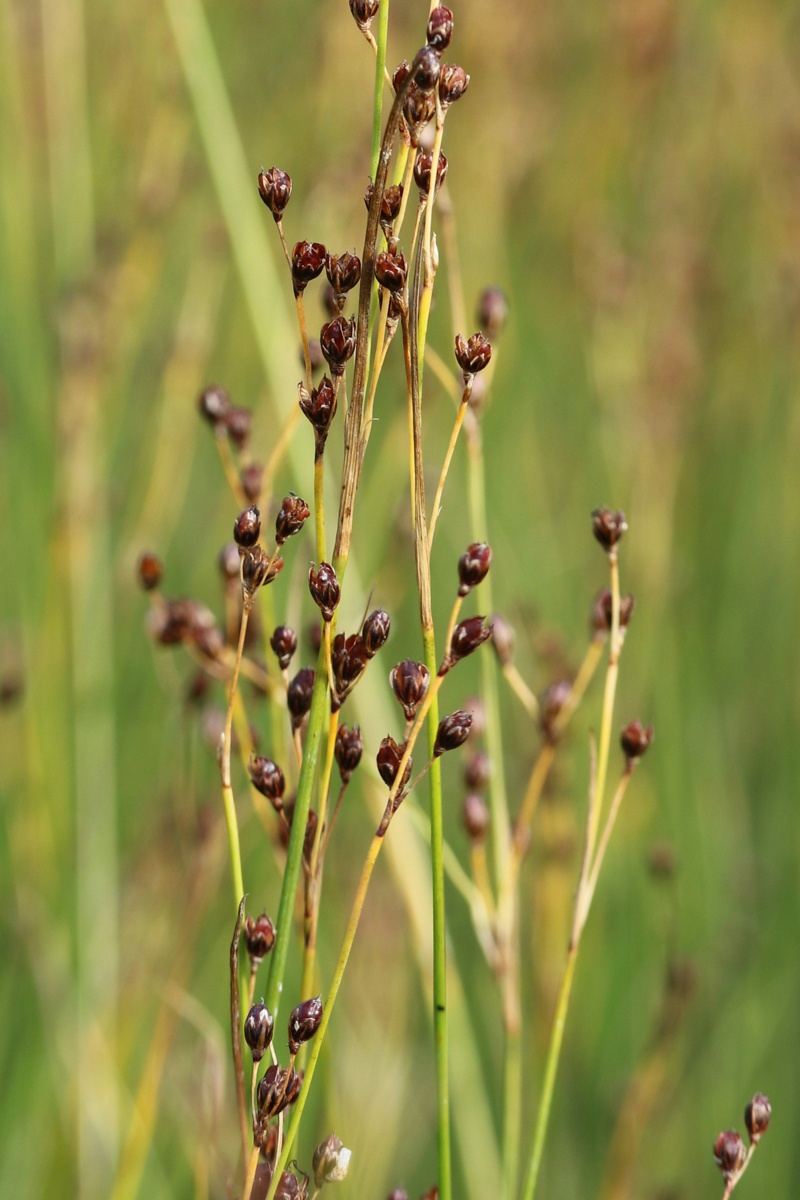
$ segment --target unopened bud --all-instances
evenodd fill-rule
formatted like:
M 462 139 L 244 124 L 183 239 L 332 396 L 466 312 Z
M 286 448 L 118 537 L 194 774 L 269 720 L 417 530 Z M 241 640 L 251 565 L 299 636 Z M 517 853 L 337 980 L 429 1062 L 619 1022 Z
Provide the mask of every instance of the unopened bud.
M 244 1038 L 251 1051 L 254 1062 L 259 1062 L 272 1040 L 274 1025 L 273 1018 L 263 1003 L 253 1006 L 248 1013 L 244 1025 Z
M 270 800 L 278 812 L 282 806 L 281 802 L 285 789 L 285 779 L 282 769 L 271 759 L 260 755 L 252 757 L 248 765 L 248 772 L 252 783 L 256 790 Z
M 469 838 L 475 843 L 480 844 L 486 839 L 490 826 L 490 815 L 488 807 L 482 797 L 477 793 L 472 792 L 467 795 L 462 808 L 462 821 Z
M 457 624 L 453 631 L 448 652 L 439 671 L 440 676 L 444 674 L 457 662 L 471 654 L 481 645 L 491 637 L 491 626 L 484 626 L 484 617 L 476 616 L 464 620 Z
M 729 1130 L 719 1134 L 714 1144 L 713 1152 L 715 1160 L 722 1173 L 726 1183 L 736 1176 L 743 1167 L 747 1154 L 743 1140 L 737 1131 Z
M 287 691 L 287 705 L 292 718 L 293 727 L 298 728 L 310 710 L 315 679 L 315 671 L 311 668 L 306 667 L 301 669 L 290 682 Z
M 453 13 L 448 7 L 441 5 L 431 11 L 427 28 L 426 39 L 429 46 L 437 52 L 440 53 L 446 49 L 451 39 L 453 30 Z
M 472 725 L 472 714 L 463 710 L 458 710 L 442 719 L 438 727 L 433 753 L 434 758 L 444 753 L 458 748 L 468 739 Z
M 233 528 L 233 536 L 237 545 L 244 549 L 250 549 L 256 545 L 260 536 L 261 528 L 260 510 L 257 506 L 253 505 L 239 514 Z
M 274 924 L 266 913 L 262 913 L 257 919 L 246 917 L 244 925 L 244 938 L 252 969 L 255 970 L 274 946 L 276 933 Z
M 379 774 L 386 785 L 390 788 L 394 785 L 405 749 L 405 743 L 398 744 L 390 735 L 382 740 L 376 759 Z M 410 757 L 405 767 L 402 780 L 397 790 L 401 792 L 410 778 L 412 761 Z
M 427 692 L 430 678 L 430 672 L 424 664 L 408 659 L 396 665 L 390 673 L 390 684 L 397 698 L 401 704 L 407 721 L 412 721 Z
M 384 610 L 378 609 L 369 614 L 364 622 L 361 634 L 363 641 L 366 655 L 370 659 L 381 649 L 388 639 L 391 625 L 389 615 Z
M 289 1050 L 292 1054 L 296 1054 L 301 1044 L 311 1040 L 316 1033 L 322 1020 L 323 1006 L 321 997 L 317 996 L 301 1003 L 295 1007 L 290 1016 L 288 1027 Z
M 339 769 L 342 782 L 347 783 L 361 761 L 363 750 L 363 742 L 360 727 L 356 726 L 350 729 L 345 725 L 341 725 L 337 731 L 334 752 L 337 765 Z
M 625 726 L 621 734 L 621 745 L 629 764 L 636 762 L 648 749 L 654 739 L 654 729 L 652 724 L 645 728 L 640 721 L 634 721 Z
M 769 1099 L 763 1093 L 756 1093 L 746 1107 L 744 1117 L 746 1126 L 751 1144 L 755 1145 L 767 1130 L 771 1119 L 772 1111 Z
M 487 543 L 476 542 L 469 545 L 459 560 L 458 564 L 459 584 L 459 596 L 464 597 L 476 586 L 481 583 L 488 573 L 492 559 L 492 551 Z
M 277 626 L 270 639 L 270 645 L 277 658 L 281 670 L 286 670 L 297 648 L 297 634 L 288 626 Z

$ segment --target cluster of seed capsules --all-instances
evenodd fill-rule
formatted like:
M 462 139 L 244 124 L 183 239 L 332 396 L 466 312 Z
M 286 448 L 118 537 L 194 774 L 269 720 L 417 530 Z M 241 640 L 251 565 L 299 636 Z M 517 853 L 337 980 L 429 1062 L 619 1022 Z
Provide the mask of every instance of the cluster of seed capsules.
M 770 1124 L 772 1113 L 771 1104 L 767 1096 L 757 1092 L 745 1108 L 744 1120 L 749 1140 L 749 1149 L 741 1136 L 735 1129 L 721 1132 L 714 1143 L 713 1152 L 715 1161 L 723 1175 L 725 1186 L 725 1198 L 729 1197 L 747 1168 L 758 1143 Z

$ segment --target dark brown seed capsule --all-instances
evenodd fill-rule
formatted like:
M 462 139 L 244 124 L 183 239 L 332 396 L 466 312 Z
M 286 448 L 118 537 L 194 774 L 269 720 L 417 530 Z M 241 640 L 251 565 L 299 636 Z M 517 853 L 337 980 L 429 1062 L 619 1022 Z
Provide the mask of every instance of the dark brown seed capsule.
M 346 252 L 339 256 L 328 254 L 326 260 L 326 273 L 335 297 L 342 297 L 359 283 L 361 275 L 361 262 L 357 255 Z
M 306 667 L 301 669 L 290 682 L 287 691 L 287 705 L 295 728 L 300 725 L 310 710 L 315 678 L 315 671 L 311 668 Z
M 465 375 L 472 375 L 484 369 L 489 364 L 491 357 L 491 344 L 481 333 L 477 332 L 466 339 L 460 334 L 455 337 L 455 356 L 458 363 Z
M 494 614 L 492 618 L 492 643 L 500 665 L 504 667 L 512 663 L 515 647 L 515 633 L 513 628 L 505 618 L 498 614 Z
M 405 743 L 399 744 L 389 736 L 382 740 L 376 759 L 379 774 L 386 785 L 391 788 L 395 782 L 403 755 L 405 751 Z M 402 792 L 410 777 L 412 762 L 410 757 L 405 768 L 398 792 Z
M 550 741 L 556 741 L 559 732 L 558 720 L 572 693 L 572 686 L 570 680 L 562 679 L 556 681 L 548 686 L 540 698 L 540 721 L 542 730 L 546 738 Z
M 455 64 L 443 65 L 440 72 L 438 89 L 441 106 L 445 109 L 462 97 L 470 84 L 470 77 L 463 68 Z
M 351 635 L 337 634 L 332 644 L 331 660 L 335 694 L 332 698 L 332 711 L 337 711 L 364 671 L 368 660 L 361 635 Z
M 275 1116 L 296 1100 L 299 1094 L 303 1076 L 292 1069 L 284 1069 L 276 1064 L 268 1067 L 257 1088 L 257 1100 L 260 1112 L 269 1116 Z
M 262 913 L 258 918 L 246 917 L 244 925 L 244 938 L 252 969 L 255 970 L 274 946 L 276 934 L 275 927 L 272 921 L 266 913 Z
M 492 552 L 488 544 L 481 542 L 476 542 L 469 545 L 459 560 L 458 564 L 459 584 L 458 594 L 462 597 L 466 596 L 474 587 L 481 583 L 488 573 L 492 559 Z
M 440 71 L 440 64 L 439 55 L 430 44 L 419 50 L 412 65 L 412 70 L 415 70 L 415 82 L 421 92 L 429 92 L 437 85 Z M 439 7 L 443 11 L 450 11 L 444 9 L 444 5 Z M 447 43 L 439 48 L 444 49 Z
M 756 1093 L 746 1107 L 744 1117 L 746 1126 L 751 1144 L 755 1145 L 767 1130 L 771 1120 L 772 1111 L 769 1099 L 763 1093 Z
M 390 617 L 384 610 L 375 610 L 367 616 L 362 629 L 362 637 L 367 658 L 371 659 L 382 647 L 388 639 L 390 631 Z
M 250 549 L 256 545 L 260 536 L 261 528 L 260 510 L 257 506 L 253 505 L 239 514 L 233 528 L 233 534 L 234 540 L 238 546 L 244 549 Z
M 258 177 L 258 190 L 263 201 L 270 210 L 276 222 L 280 220 L 291 196 L 292 188 L 292 180 L 286 172 L 276 167 L 271 167 L 266 172 L 262 169 Z
M 353 16 L 360 29 L 364 31 L 368 30 L 379 8 L 379 0 L 350 0 L 350 9 Z
M 229 407 L 225 419 L 225 426 L 228 436 L 233 444 L 241 451 L 245 448 L 249 440 L 252 428 L 252 414 L 250 410 L 244 407 Z
M 452 633 L 449 650 L 439 674 L 443 674 L 457 662 L 471 654 L 481 645 L 491 637 L 491 626 L 484 626 L 484 617 L 476 616 L 464 620 L 457 624 Z
M 330 564 L 322 562 L 317 570 L 312 564 L 309 573 L 309 588 L 312 598 L 319 608 L 325 621 L 330 622 L 338 605 L 340 597 L 340 586 L 334 569 Z
M 719 1134 L 714 1144 L 713 1153 L 716 1162 L 727 1182 L 739 1172 L 744 1164 L 747 1154 L 743 1140 L 737 1131 L 729 1130 Z
M 482 737 L 486 731 L 486 711 L 482 700 L 475 695 L 464 702 L 464 709 L 472 715 L 472 727 L 470 735 L 473 740 Z
M 252 1006 L 244 1021 L 244 1038 L 251 1051 L 254 1062 L 259 1062 L 272 1040 L 274 1025 L 273 1018 L 263 1003 Z
M 462 811 L 462 821 L 467 834 L 472 841 L 479 844 L 485 840 L 490 827 L 490 815 L 488 807 L 482 797 L 478 793 L 470 792 L 465 799 Z
M 384 232 L 390 231 L 394 222 L 399 214 L 402 202 L 403 188 L 402 184 L 386 187 L 381 202 L 380 223 Z M 373 193 L 373 183 L 367 185 L 365 196 L 365 205 L 369 208 Z
M 301 1003 L 295 1007 L 290 1016 L 288 1027 L 289 1050 L 292 1054 L 296 1054 L 301 1044 L 311 1040 L 317 1031 L 321 1022 L 323 1014 L 323 1006 L 321 996 L 317 996 Z
M 241 555 L 238 547 L 235 542 L 229 542 L 224 545 L 220 551 L 217 560 L 219 569 L 225 581 L 229 583 L 234 581 L 238 583 L 240 576 Z
M 431 188 L 432 156 L 430 151 L 420 150 L 415 161 L 414 170 L 414 178 L 420 193 L 424 196 L 429 196 Z M 439 153 L 435 182 L 434 195 L 438 192 L 445 180 L 448 167 L 448 161 L 444 153 Z
M 312 1161 L 312 1166 L 316 1187 L 320 1188 L 327 1183 L 342 1181 L 346 1177 L 351 1156 L 350 1150 L 345 1148 L 340 1138 L 336 1134 L 332 1134 L 316 1147 Z
M 263 756 L 253 756 L 248 765 L 248 771 L 252 783 L 256 790 L 269 799 L 278 812 L 282 807 L 281 801 L 285 790 L 285 777 L 280 767 L 272 760 Z
M 427 44 L 439 54 L 446 49 L 451 39 L 453 30 L 453 13 L 448 7 L 441 5 L 433 9 L 430 15 L 426 34 Z
M 202 416 L 214 427 L 224 427 L 225 418 L 230 407 L 230 400 L 226 390 L 216 385 L 211 385 L 202 391 L 198 400 L 198 407 Z
M 404 117 L 408 125 L 412 146 L 418 147 L 425 127 L 435 115 L 436 109 L 434 96 L 432 90 L 422 91 L 418 89 L 412 89 L 406 100 L 404 108 Z
M 276 541 L 279 546 L 283 545 L 286 540 L 299 532 L 310 514 L 310 510 L 304 499 L 291 495 L 284 498 L 276 520 Z
M 407 264 L 404 254 L 399 250 L 378 253 L 375 262 L 375 274 L 379 284 L 391 292 L 396 293 L 402 291 L 405 285 L 407 274 Z
M 477 316 L 478 321 L 490 339 L 496 337 L 502 330 L 506 323 L 508 311 L 508 303 L 505 294 L 498 286 L 488 286 L 482 291 L 478 301 Z
M 411 70 L 409 62 L 404 59 L 398 65 L 395 69 L 392 75 L 392 81 L 395 94 L 399 92 L 409 75 Z M 369 205 L 369 199 L 367 199 L 367 208 Z M 370 189 L 372 185 L 369 185 L 368 194 Z
M 347 319 L 342 316 L 337 316 L 322 327 L 320 334 L 320 343 L 322 352 L 333 376 L 340 376 L 344 374 L 347 363 L 355 351 L 356 339 L 356 326 L 354 318 Z
M 615 547 L 628 528 L 624 512 L 619 511 L 615 512 L 604 505 L 592 511 L 592 530 L 596 539 L 603 548 L 608 551 Z
M 277 658 L 281 670 L 286 670 L 297 648 L 297 634 L 288 626 L 277 626 L 270 639 L 270 644 Z
M 147 552 L 143 552 L 138 559 L 137 568 L 138 579 L 143 589 L 147 591 L 152 591 L 158 588 L 163 575 L 163 562 L 157 555 Z
M 325 375 L 318 386 L 312 389 L 310 395 L 302 383 L 298 385 L 300 409 L 312 425 L 317 436 L 320 448 L 324 447 L 326 438 L 337 407 L 336 391 L 332 381 Z
M 596 598 L 592 610 L 592 627 L 597 638 L 602 639 L 612 628 L 613 610 L 612 592 L 607 588 L 601 591 Z M 620 627 L 625 628 L 629 623 L 635 603 L 634 595 L 620 596 Z
M 260 500 L 264 469 L 262 465 L 254 462 L 247 465 L 240 473 L 240 479 L 243 491 L 248 501 L 252 504 L 256 504 Z
M 621 746 L 629 763 L 637 761 L 648 749 L 654 739 L 654 729 L 652 724 L 645 728 L 640 721 L 634 721 L 625 726 L 621 734 Z
M 23 676 L 19 671 L 13 668 L 0 678 L 0 707 L 10 707 L 21 699 L 25 688 Z
M 306 634 L 311 652 L 314 657 L 318 657 L 320 648 L 322 643 L 322 631 L 318 621 L 312 621 L 307 627 Z
M 393 668 L 390 674 L 390 684 L 397 698 L 401 704 L 407 721 L 412 721 L 427 692 L 430 679 L 430 672 L 424 664 L 408 659 L 402 661 Z
M 291 269 L 295 295 L 302 293 L 310 282 L 319 276 L 324 268 L 326 259 L 326 247 L 320 243 L 312 243 L 301 241 L 294 246 L 291 258 Z
M 463 710 L 458 710 L 442 719 L 437 730 L 433 754 L 436 757 L 460 747 L 468 739 L 472 726 L 472 714 Z
M 241 565 L 243 590 L 247 598 L 252 597 L 259 588 L 273 581 L 281 571 L 284 565 L 283 557 L 278 557 L 272 562 L 259 545 L 244 554 Z
M 347 783 L 360 763 L 363 751 L 363 742 L 360 727 L 356 726 L 350 729 L 345 725 L 341 725 L 337 731 L 334 752 L 337 765 L 339 769 L 342 782 Z
M 285 1170 L 281 1175 L 275 1190 L 275 1200 L 303 1200 L 304 1193 L 300 1183 L 295 1175 L 289 1170 Z
M 675 846 L 671 841 L 661 840 L 651 845 L 647 858 L 648 870 L 653 878 L 660 881 L 668 881 L 674 878 L 676 871 L 676 851 Z
M 491 775 L 491 761 L 488 755 L 483 751 L 478 751 L 470 756 L 464 770 L 464 780 L 468 789 L 478 792 L 487 790 Z

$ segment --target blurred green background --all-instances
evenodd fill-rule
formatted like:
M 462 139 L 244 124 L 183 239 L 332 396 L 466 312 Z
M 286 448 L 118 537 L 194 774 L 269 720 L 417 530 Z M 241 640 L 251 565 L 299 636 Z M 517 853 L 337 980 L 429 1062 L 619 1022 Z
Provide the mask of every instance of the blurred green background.
M 736 1196 L 791 1196 L 800 1183 L 798 1063 L 798 744 L 800 220 L 800 11 L 786 0 L 608 0 L 603 4 L 459 0 L 450 58 L 470 71 L 472 86 L 448 119 L 445 146 L 468 312 L 485 284 L 500 284 L 511 307 L 484 424 L 495 603 L 517 627 L 519 669 L 537 691 L 584 653 L 589 606 L 606 573 L 587 515 L 602 502 L 627 511 L 621 585 L 638 600 L 622 662 L 617 721 L 653 720 L 657 743 L 633 782 L 586 931 L 541 1184 L 542 1196 L 668 1199 L 722 1194 L 710 1147 L 757 1089 L 771 1096 L 775 1124 Z M 184 699 L 192 665 L 177 652 L 150 653 L 133 566 L 146 546 L 167 560 L 166 590 L 222 607 L 215 557 L 236 513 L 194 398 L 213 379 L 255 410 L 254 452 L 268 458 L 297 395 L 297 338 L 276 237 L 254 188 L 258 166 L 282 165 L 295 180 L 286 236 L 360 249 L 369 163 L 373 61 L 343 1 L 172 0 L 127 6 L 86 0 L 9 0 L 0 13 L 0 379 L 2 538 L 0 583 L 2 968 L 0 1196 L 103 1196 L 156 1196 L 235 1196 L 237 1140 L 227 1034 L 227 956 L 233 918 L 216 765 L 207 734 L 222 691 L 200 712 Z M 424 1192 L 435 1178 L 432 1059 L 425 988 L 427 902 L 412 817 L 392 827 L 335 1023 L 302 1154 L 334 1127 L 355 1155 L 342 1197 Z M 597 682 L 560 756 L 524 875 L 525 1129 L 530 1136 L 555 985 L 563 957 L 588 773 L 587 729 L 599 721 Z M 396 362 L 385 387 L 355 530 L 359 573 L 346 618 L 354 624 L 370 590 L 397 618 L 383 667 L 418 651 L 407 513 L 402 378 Z M 497 997 L 459 896 L 451 894 L 453 952 L 474 1033 L 452 1045 L 484 1073 L 458 1091 L 459 1195 L 491 1192 L 499 1116 L 500 1034 Z M 322 979 L 329 979 L 372 820 L 355 788 L 331 856 L 321 934 Z M 437 621 L 447 619 L 455 559 L 469 539 L 463 455 L 457 454 L 435 551 Z M 277 906 L 276 862 L 238 777 L 246 881 L 256 908 Z M 516 805 L 538 738 L 512 696 L 503 693 L 508 791 Z M 388 62 L 412 56 L 423 38 L 427 4 L 393 0 Z M 309 542 L 292 547 L 274 603 L 299 626 Z M 299 428 L 274 490 L 312 493 L 310 433 Z M 430 377 L 428 442 L 434 483 L 452 419 L 448 400 Z M 377 738 L 401 728 L 378 672 L 361 721 Z M 463 863 L 460 763 L 446 761 L 447 835 Z M 452 323 L 441 284 L 430 340 L 449 361 Z M 448 707 L 479 682 L 466 664 Z M 250 711 L 269 751 L 266 709 Z

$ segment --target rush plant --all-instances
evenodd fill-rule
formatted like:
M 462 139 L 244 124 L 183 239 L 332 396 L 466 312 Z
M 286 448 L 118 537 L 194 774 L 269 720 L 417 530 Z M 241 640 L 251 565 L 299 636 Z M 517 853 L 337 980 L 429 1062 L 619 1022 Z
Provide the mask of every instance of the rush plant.
M 446 127 L 471 82 L 462 66 L 446 62 L 456 22 L 450 8 L 436 4 L 420 14 L 420 46 L 390 72 L 386 65 L 390 0 L 349 0 L 354 23 L 375 56 L 374 115 L 364 238 L 357 251 L 333 249 L 293 228 L 296 203 L 291 176 L 280 166 L 254 167 L 253 203 L 275 228 L 297 330 L 298 402 L 267 454 L 264 414 L 234 404 L 224 387 L 209 385 L 199 397 L 199 412 L 211 430 L 230 493 L 232 540 L 220 553 L 224 613 L 220 620 L 200 601 L 170 598 L 162 591 L 163 567 L 155 552 L 141 554 L 138 576 L 151 601 L 150 634 L 160 646 L 180 646 L 226 694 L 216 751 L 230 863 L 230 1029 L 239 1144 L 230 1166 L 233 1192 L 246 1200 L 295 1200 L 345 1177 L 352 1157 L 369 1154 L 356 1129 L 316 1130 L 299 1137 L 325 1052 L 337 1056 L 331 1030 L 378 859 L 399 822 L 413 822 L 428 856 L 432 899 L 431 1029 L 437 1170 L 429 1195 L 451 1200 L 454 1194 L 452 1131 L 457 1131 L 466 1189 L 471 1189 L 465 1095 L 451 1095 L 452 1055 L 475 1054 L 475 1033 L 455 1043 L 450 1026 L 447 901 L 467 902 L 475 942 L 492 970 L 503 1060 L 488 1082 L 502 1114 L 494 1192 L 505 1200 L 535 1200 L 579 957 L 608 847 L 635 770 L 653 741 L 653 726 L 631 720 L 617 733 L 617 676 L 635 605 L 620 581 L 626 515 L 600 506 L 575 537 L 595 536 L 605 571 L 591 614 L 588 644 L 577 672 L 555 678 L 538 697 L 514 663 L 514 630 L 493 610 L 491 578 L 504 565 L 493 557 L 482 431 L 507 312 L 503 293 L 488 286 L 478 299 L 478 330 L 466 324 L 444 150 Z M 584 790 L 583 839 L 568 938 L 532 1121 L 523 1100 L 534 1068 L 525 1034 L 532 1024 L 523 993 L 523 883 L 536 818 L 569 725 L 598 673 L 604 675 Z M 415 580 L 417 624 L 400 626 L 391 611 L 390 587 L 374 581 L 382 602 L 374 607 L 356 570 L 361 542 L 383 536 L 360 512 L 363 476 L 372 469 L 374 422 L 400 412 L 390 453 L 409 464 L 402 499 L 412 537 L 401 575 Z M 326 977 L 318 954 L 326 862 L 345 855 L 353 887 L 334 970 Z M 274 912 L 251 907 L 255 884 L 244 870 L 240 831 L 248 791 L 263 837 L 263 860 L 278 862 L 282 880 Z M 467 841 L 466 866 L 444 835 L 452 788 L 445 794 L 441 759 L 463 747 L 468 758 L 461 818 Z M 337 839 L 337 819 L 364 775 L 364 844 Z M 366 743 L 359 720 L 359 702 L 370 704 L 397 701 L 392 725 L 377 744 Z M 729 1194 L 750 1159 L 726 1133 L 714 1148 Z M 480 658 L 480 696 L 461 705 L 452 689 L 473 653 Z M 435 290 L 450 309 L 450 350 L 433 343 L 429 323 Z M 524 744 L 509 745 L 502 713 L 508 699 L 520 704 L 530 733 Z M 458 545 L 441 546 L 439 517 L 450 506 L 463 514 L 463 537 Z M 306 622 L 314 623 L 316 660 L 300 666 L 298 652 Z M 284 490 L 287 449 L 299 444 L 304 467 Z M 466 496 L 451 495 L 451 466 L 459 454 L 465 462 Z M 449 593 L 434 595 L 434 559 L 449 564 Z M 761 1134 L 770 1104 L 756 1096 L 751 1124 Z M 446 290 L 439 285 L 439 234 L 449 253 Z M 506 786 L 506 765 L 528 778 L 518 793 Z M 314 291 L 326 311 L 321 328 L 311 331 Z M 289 978 L 301 981 L 287 1014 Z M 358 207 L 362 197 L 352 193 L 341 202 Z M 429 445 L 447 446 L 439 461 Z

